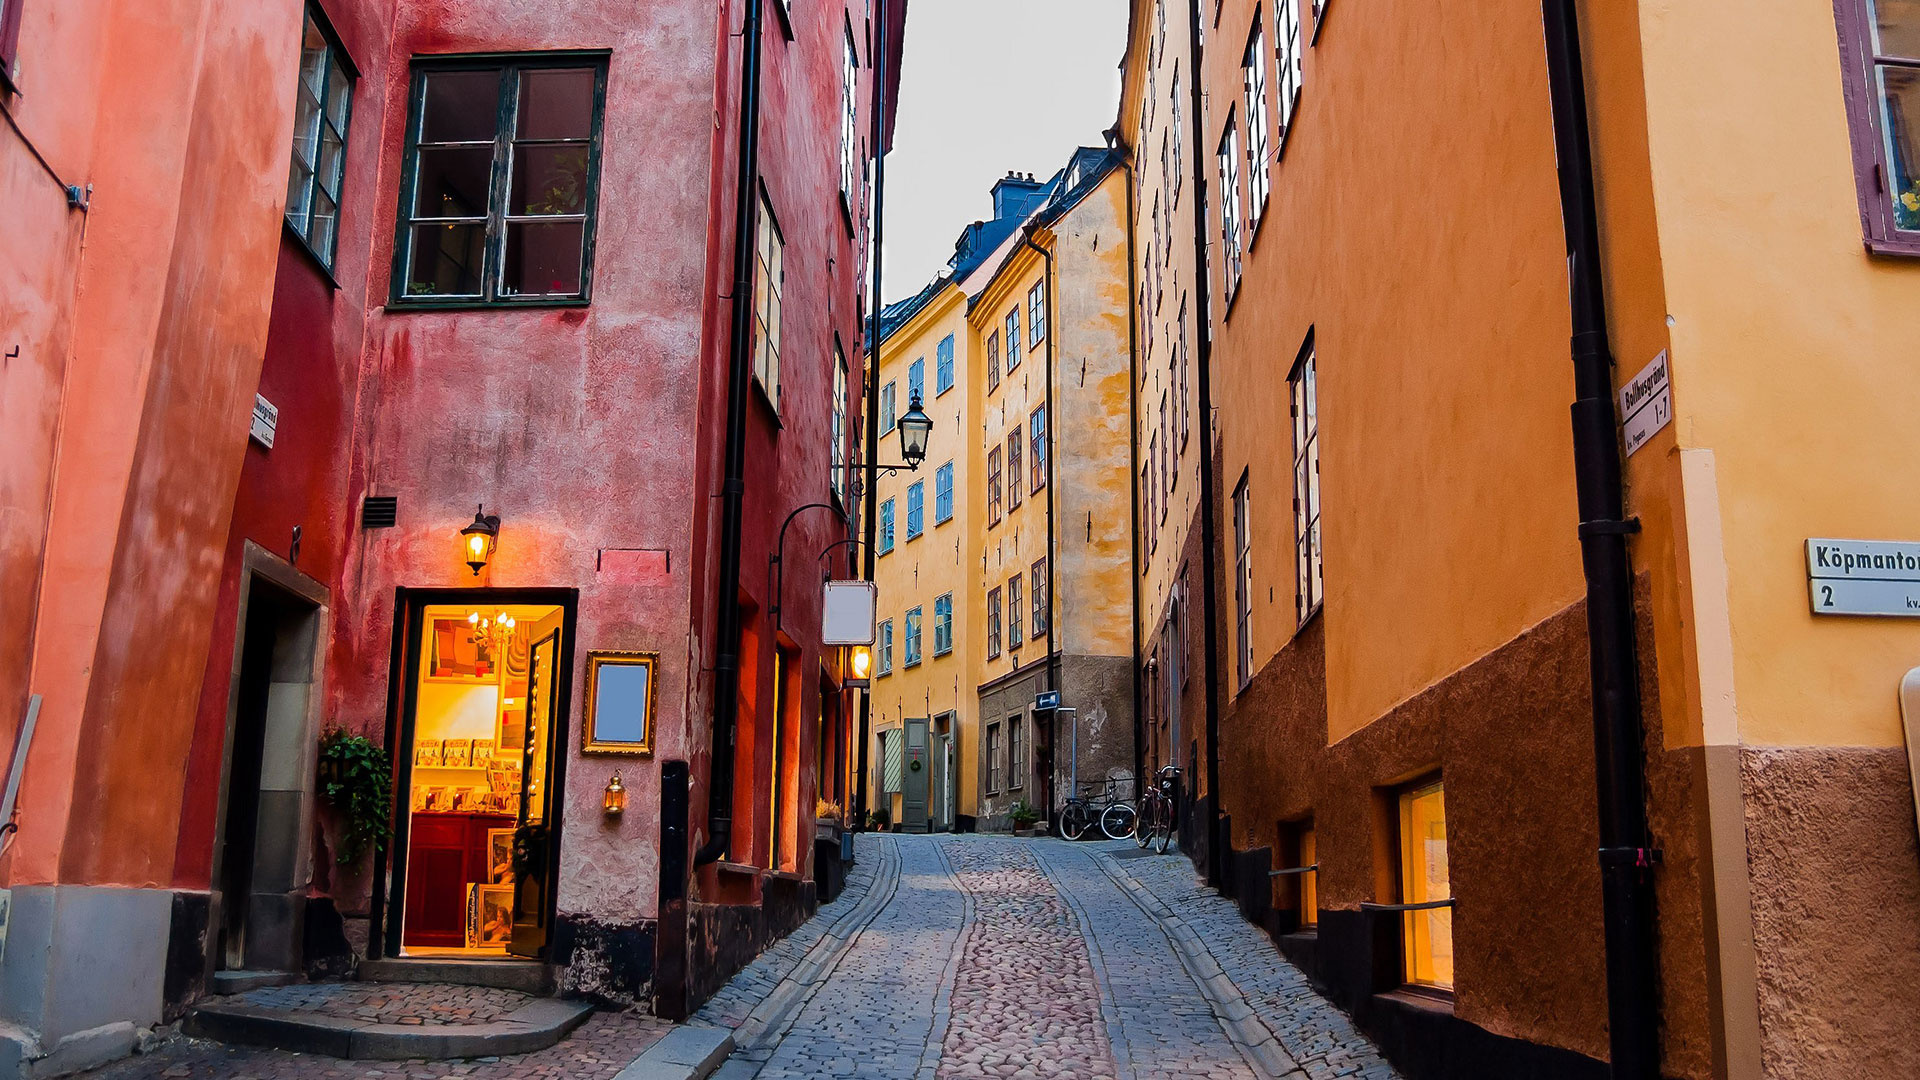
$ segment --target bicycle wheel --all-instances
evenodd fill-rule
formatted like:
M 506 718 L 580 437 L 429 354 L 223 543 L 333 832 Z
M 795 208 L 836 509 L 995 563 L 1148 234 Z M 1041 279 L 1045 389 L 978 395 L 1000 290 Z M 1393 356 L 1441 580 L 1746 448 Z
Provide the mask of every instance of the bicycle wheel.
M 1156 824 L 1155 835 L 1156 852 L 1164 855 L 1168 850 L 1172 840 L 1174 828 L 1172 808 L 1170 804 L 1163 804 L 1163 812 Z
M 1138 848 L 1145 849 L 1152 839 L 1158 816 L 1158 800 L 1150 792 L 1142 801 L 1141 808 L 1134 827 L 1134 838 Z
M 1117 802 L 1105 808 L 1100 817 L 1099 822 L 1101 830 L 1110 840 L 1123 840 L 1132 835 L 1137 826 L 1138 815 L 1130 804 Z
M 1082 838 L 1093 823 L 1090 813 L 1084 803 L 1075 800 L 1067 802 L 1060 817 L 1060 834 L 1065 840 L 1076 841 Z

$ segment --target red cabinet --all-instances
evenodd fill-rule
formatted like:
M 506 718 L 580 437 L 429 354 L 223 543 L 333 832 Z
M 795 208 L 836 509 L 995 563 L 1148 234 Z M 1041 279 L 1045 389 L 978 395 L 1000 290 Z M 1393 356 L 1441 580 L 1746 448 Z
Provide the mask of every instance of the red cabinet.
M 467 884 L 488 881 L 489 859 L 488 833 L 492 830 L 515 828 L 516 818 L 494 814 L 415 812 L 411 815 L 408 840 L 409 852 L 404 886 L 405 898 L 403 945 L 407 947 L 462 947 L 465 943 Z

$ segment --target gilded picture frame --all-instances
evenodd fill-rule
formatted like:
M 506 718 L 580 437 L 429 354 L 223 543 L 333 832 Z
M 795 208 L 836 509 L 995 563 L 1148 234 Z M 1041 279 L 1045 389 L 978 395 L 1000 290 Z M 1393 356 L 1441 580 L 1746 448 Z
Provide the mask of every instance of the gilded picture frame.
M 623 651 L 593 651 L 588 654 L 582 749 L 583 754 L 646 756 L 652 753 L 658 665 L 658 653 Z

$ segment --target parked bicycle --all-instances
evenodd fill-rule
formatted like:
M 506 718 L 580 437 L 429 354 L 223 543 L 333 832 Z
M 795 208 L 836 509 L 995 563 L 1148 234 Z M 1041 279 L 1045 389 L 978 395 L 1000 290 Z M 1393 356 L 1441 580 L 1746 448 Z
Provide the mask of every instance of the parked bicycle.
M 1093 785 L 1098 793 L 1090 797 L 1079 792 L 1067 799 L 1058 818 L 1059 835 L 1068 840 L 1079 840 L 1097 826 L 1102 834 L 1113 840 L 1122 840 L 1133 834 L 1137 815 L 1133 805 L 1119 797 L 1120 784 L 1132 782 L 1127 779 L 1112 779 Z
M 1143 794 L 1133 832 L 1137 845 L 1144 849 L 1153 843 L 1157 852 L 1164 854 L 1168 849 L 1175 826 L 1175 798 L 1181 770 L 1178 766 L 1170 764 L 1157 771 L 1155 784 L 1149 785 Z

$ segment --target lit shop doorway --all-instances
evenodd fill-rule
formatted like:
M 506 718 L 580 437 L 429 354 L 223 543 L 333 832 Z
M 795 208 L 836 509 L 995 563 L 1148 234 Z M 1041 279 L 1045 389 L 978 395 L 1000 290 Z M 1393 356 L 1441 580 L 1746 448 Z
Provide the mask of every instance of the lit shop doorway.
M 398 793 L 384 928 L 388 956 L 477 958 L 544 956 L 552 920 L 561 818 L 565 734 L 570 688 L 573 593 L 569 590 L 409 591 L 401 599 L 405 647 L 396 653 Z

